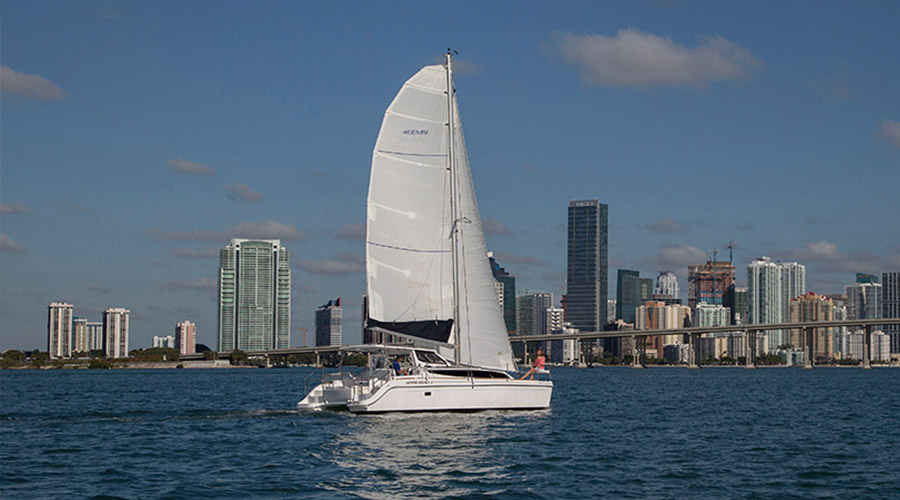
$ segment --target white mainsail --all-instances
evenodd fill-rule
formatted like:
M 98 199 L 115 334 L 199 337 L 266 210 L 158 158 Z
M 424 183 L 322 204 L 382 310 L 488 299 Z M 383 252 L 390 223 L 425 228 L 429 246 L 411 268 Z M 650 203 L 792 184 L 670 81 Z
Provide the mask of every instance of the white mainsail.
M 468 163 L 455 93 L 452 97 L 454 155 L 455 165 L 450 169 L 447 93 L 448 81 L 446 66 L 426 66 L 406 82 L 388 108 L 374 149 L 367 206 L 367 273 L 369 318 L 389 329 L 431 340 L 456 345 L 461 363 L 513 371 L 515 367 L 505 327 L 498 305 Z M 456 176 L 456 215 L 459 305 L 458 318 L 454 312 L 454 276 L 451 232 L 454 228 L 454 217 L 451 211 L 451 174 Z M 454 321 L 458 336 L 451 335 L 450 327 Z

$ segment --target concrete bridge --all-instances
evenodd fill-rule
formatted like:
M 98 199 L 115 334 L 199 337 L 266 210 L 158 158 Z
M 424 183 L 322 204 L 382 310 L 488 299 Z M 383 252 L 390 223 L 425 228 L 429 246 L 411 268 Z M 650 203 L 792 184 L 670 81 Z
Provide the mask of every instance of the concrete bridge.
M 814 357 L 814 331 L 819 328 L 845 327 L 850 328 L 864 328 L 864 355 L 862 368 L 871 370 L 871 333 L 876 326 L 900 325 L 900 318 L 884 318 L 882 319 L 847 320 L 741 325 L 733 325 L 717 327 L 697 327 L 674 329 L 612 331 L 592 332 L 581 332 L 569 334 L 536 335 L 526 336 L 511 336 L 509 341 L 525 343 L 572 339 L 579 340 L 590 340 L 612 338 L 631 338 L 636 349 L 642 347 L 638 340 L 653 336 L 676 335 L 689 336 L 690 354 L 688 368 L 698 368 L 696 357 L 697 345 L 696 339 L 706 333 L 741 333 L 746 334 L 748 351 L 746 368 L 755 368 L 756 346 L 756 336 L 761 332 L 776 330 L 801 330 L 805 357 L 805 368 L 813 368 L 815 364 Z M 641 355 L 633 356 L 632 367 L 642 367 Z
M 827 321 L 748 325 L 735 325 L 716 327 L 699 327 L 657 330 L 634 330 L 591 332 L 583 332 L 564 334 L 521 336 L 509 336 L 510 341 L 524 343 L 572 339 L 577 340 L 590 340 L 612 338 L 631 338 L 636 349 L 640 349 L 640 355 L 633 356 L 632 367 L 643 367 L 641 360 L 645 347 L 645 342 L 637 342 L 652 336 L 679 335 L 689 336 L 690 354 L 688 368 L 697 368 L 697 340 L 701 335 L 711 333 L 744 333 L 747 337 L 748 352 L 746 368 L 755 368 L 756 346 L 756 336 L 761 332 L 776 330 L 802 330 L 805 356 L 805 368 L 814 368 L 814 331 L 818 328 L 845 327 L 850 328 L 865 328 L 863 369 L 871 369 L 870 351 L 871 347 L 871 333 L 874 327 L 888 325 L 900 325 L 900 318 L 887 318 L 885 319 Z M 308 353 L 316 355 L 316 365 L 321 364 L 321 355 L 337 353 L 343 346 L 313 346 L 279 349 L 255 350 L 244 351 L 250 357 L 264 356 L 268 362 L 274 357 Z M 203 353 L 180 355 L 179 360 L 201 360 L 205 357 Z M 227 359 L 231 352 L 218 352 L 218 359 Z

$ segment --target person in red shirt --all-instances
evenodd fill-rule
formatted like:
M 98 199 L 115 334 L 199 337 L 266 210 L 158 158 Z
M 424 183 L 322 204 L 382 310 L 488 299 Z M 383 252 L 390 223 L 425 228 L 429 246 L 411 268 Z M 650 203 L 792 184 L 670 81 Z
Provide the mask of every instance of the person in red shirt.
M 532 366 L 529 371 L 524 374 L 520 379 L 521 380 L 526 378 L 531 379 L 533 378 L 535 372 L 539 370 L 544 370 L 545 364 L 545 357 L 542 350 L 538 348 L 537 354 Z

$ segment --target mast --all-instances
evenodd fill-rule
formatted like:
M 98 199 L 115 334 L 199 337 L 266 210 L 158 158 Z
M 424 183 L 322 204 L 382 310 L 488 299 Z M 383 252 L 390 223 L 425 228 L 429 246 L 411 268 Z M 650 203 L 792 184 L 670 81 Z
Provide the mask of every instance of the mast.
M 458 235 L 458 221 L 459 223 L 457 196 L 457 177 L 454 144 L 455 140 L 454 129 L 455 114 L 453 108 L 452 57 L 451 49 L 448 47 L 446 55 L 447 99 L 448 119 L 448 170 L 450 179 L 451 251 L 452 266 L 453 298 L 452 302 L 453 310 L 453 335 L 455 347 L 455 361 L 457 365 L 461 364 L 461 345 L 459 320 L 460 316 L 459 286 Z

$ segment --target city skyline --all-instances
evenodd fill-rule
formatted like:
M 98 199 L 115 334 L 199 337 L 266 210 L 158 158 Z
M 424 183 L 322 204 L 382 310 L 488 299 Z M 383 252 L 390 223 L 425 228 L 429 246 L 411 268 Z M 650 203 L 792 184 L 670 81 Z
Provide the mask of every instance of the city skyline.
M 438 7 L 360 6 L 350 15 L 335 6 L 272 4 L 249 12 L 224 5 L 217 23 L 209 24 L 202 5 L 126 4 L 100 9 L 84 3 L 4 3 L 2 88 L 3 128 L 0 249 L 0 349 L 45 346 L 47 304 L 60 300 L 74 305 L 75 315 L 96 322 L 111 303 L 130 308 L 130 345 L 147 346 L 154 335 L 169 335 L 172 322 L 189 318 L 197 324 L 199 343 L 216 346 L 216 252 L 233 237 L 282 239 L 293 255 L 292 345 L 300 345 L 298 327 L 313 328 L 315 307 L 328 297 L 345 297 L 344 343 L 360 341 L 360 298 L 364 292 L 364 205 L 371 151 L 384 109 L 403 81 L 425 64 L 433 64 L 449 43 L 460 52 L 457 83 L 468 148 L 490 251 L 517 281 L 518 289 L 565 293 L 567 204 L 570 200 L 596 199 L 609 207 L 609 273 L 630 268 L 650 278 L 667 269 L 677 273 L 685 298 L 687 266 L 704 264 L 710 252 L 736 240 L 737 285 L 746 287 L 746 264 L 761 255 L 807 265 L 807 290 L 822 294 L 841 293 L 857 272 L 879 274 L 900 269 L 900 200 L 900 99 L 895 90 L 900 73 L 887 49 L 900 43 L 892 21 L 900 16 L 897 4 L 854 6 L 839 3 L 759 5 L 679 4 L 666 10 L 646 3 L 603 5 L 576 2 L 552 8 L 526 4 L 517 7 L 520 19 L 510 19 L 504 4 L 463 3 L 433 29 L 400 34 L 380 33 L 370 19 L 385 15 L 410 22 L 433 17 Z M 618 58 L 639 42 L 651 52 L 647 57 Z M 608 72 L 616 60 L 631 71 Z

